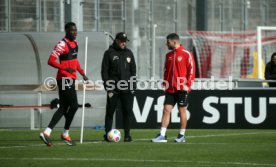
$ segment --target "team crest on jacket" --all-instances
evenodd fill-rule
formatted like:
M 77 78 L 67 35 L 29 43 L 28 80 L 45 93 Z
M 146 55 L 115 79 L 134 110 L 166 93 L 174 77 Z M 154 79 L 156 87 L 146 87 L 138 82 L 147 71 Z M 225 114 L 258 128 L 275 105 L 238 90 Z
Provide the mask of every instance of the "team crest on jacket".
M 127 62 L 130 63 L 131 62 L 131 58 L 129 57 L 127 57 Z
M 179 56 L 177 58 L 179 62 L 183 59 L 181 58 L 183 57 Z

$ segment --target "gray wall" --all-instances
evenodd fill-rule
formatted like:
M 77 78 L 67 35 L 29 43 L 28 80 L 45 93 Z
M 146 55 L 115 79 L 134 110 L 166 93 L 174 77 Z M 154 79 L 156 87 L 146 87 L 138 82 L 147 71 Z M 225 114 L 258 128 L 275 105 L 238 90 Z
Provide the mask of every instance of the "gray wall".
M 41 93 L 41 104 L 49 104 L 54 98 L 58 98 L 58 91 L 46 91 L 38 92 L 33 90 L 43 84 L 47 77 L 51 77 L 55 78 L 57 69 L 50 67 L 47 63 L 50 54 L 57 42 L 63 38 L 64 33 L 2 33 L 0 36 L 1 63 L 0 61 L 0 105 L 8 104 L 13 105 L 38 105 L 40 98 L 39 93 Z M 95 81 L 101 79 L 100 73 L 102 57 L 109 44 L 109 36 L 102 32 L 79 32 L 77 39 L 79 43 L 79 51 L 78 56 L 80 64 L 84 68 L 85 37 L 88 36 L 88 42 L 87 75 L 90 80 Z M 103 124 L 105 111 L 105 101 L 106 96 L 104 91 L 87 91 L 86 99 L 86 103 L 90 103 L 93 107 L 93 109 L 86 109 L 85 120 L 85 127 L 93 127 L 97 124 Z M 18 110 L 6 109 L 0 109 L 0 127 L 30 127 L 30 109 L 22 109 Z M 35 126 L 38 127 L 42 126 L 43 127 L 47 126 L 55 110 L 45 109 L 41 109 L 41 116 L 36 111 L 36 119 Z M 72 126 L 75 127 L 79 127 L 81 119 L 81 107 L 77 113 Z M 82 104 L 83 91 L 78 91 L 78 98 L 79 104 Z M 61 127 L 63 126 L 63 121 L 56 126 Z M 33 40 L 33 46 L 29 39 L 29 38 Z M 26 86 L 24 87 L 18 87 L 17 85 Z M 39 63 L 42 67 L 37 67 Z M 78 79 L 82 79 L 80 75 Z M 36 54 L 34 50 L 37 50 Z M 36 49 L 33 48 L 34 45 Z

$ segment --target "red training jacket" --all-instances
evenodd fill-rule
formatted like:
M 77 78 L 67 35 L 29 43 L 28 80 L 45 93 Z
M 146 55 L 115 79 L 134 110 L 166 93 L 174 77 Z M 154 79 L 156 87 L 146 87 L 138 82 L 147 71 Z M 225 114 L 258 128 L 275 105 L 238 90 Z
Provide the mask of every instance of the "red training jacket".
M 166 90 L 166 92 L 170 93 L 174 93 L 178 91 L 184 90 L 184 85 L 188 87 L 188 91 L 191 91 L 191 87 L 195 77 L 195 65 L 193 55 L 181 45 L 177 48 L 167 53 L 165 63 L 164 76 L 164 80 L 168 82 L 168 86 Z
M 58 69 L 56 79 L 61 81 L 62 77 L 67 77 L 75 79 L 77 79 L 77 76 L 76 71 L 77 71 L 82 75 L 84 75 L 84 72 L 80 65 L 80 64 L 77 58 L 66 60 L 59 60 L 60 62 L 59 64 L 56 60 L 62 55 L 66 55 L 69 53 L 69 49 L 68 45 L 69 43 L 70 47 L 74 49 L 74 48 L 78 47 L 77 45 L 77 41 L 70 41 L 69 39 L 65 38 L 64 39 L 65 41 L 62 40 L 58 42 L 59 43 L 55 46 L 53 51 L 52 51 L 50 56 L 48 60 L 48 65 L 49 65 Z M 64 69 L 69 68 L 75 69 L 73 70 L 75 71 L 71 74 Z

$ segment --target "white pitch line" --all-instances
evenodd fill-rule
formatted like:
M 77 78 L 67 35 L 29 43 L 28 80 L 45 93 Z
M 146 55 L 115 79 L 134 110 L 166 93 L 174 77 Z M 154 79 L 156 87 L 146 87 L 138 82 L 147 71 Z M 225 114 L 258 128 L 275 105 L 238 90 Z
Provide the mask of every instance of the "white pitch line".
M 219 134 L 215 135 L 209 134 L 210 135 L 193 136 L 187 136 L 187 138 L 201 138 L 212 137 L 216 137 L 233 136 L 250 135 L 267 134 L 272 133 L 276 133 L 276 132 L 248 132 L 246 133 L 239 133 L 223 134 Z M 0 149 L 17 148 L 32 147 L 45 146 L 45 144 L 35 144 L 37 145 L 33 145 L 17 146 L 0 146 Z M 82 144 L 89 144 L 94 143 L 92 144 L 99 143 L 103 143 L 100 141 L 96 141 L 92 142 L 86 142 Z M 134 142 L 137 141 L 151 141 L 151 139 L 135 139 Z M 57 143 L 53 145 L 65 145 L 62 143 Z M 211 144 L 227 144 L 225 143 L 208 143 Z M 198 144 L 209 144 L 207 143 L 195 143 Z M 167 138 L 170 139 L 174 139 L 174 137 L 170 137 L 172 138 Z M 192 143 L 185 143 L 188 144 L 194 144 Z M 173 144 L 175 144 L 174 142 Z
M 46 148 L 46 145 L 44 144 L 34 144 L 36 145 L 31 145 L 17 146 L 0 146 L 0 149 L 6 149 L 13 148 L 17 148 L 32 147 L 38 147 L 45 146 Z M 63 145 L 65 144 L 58 143 L 56 144 L 54 145 Z
M 276 131 L 274 132 L 255 132 L 239 133 L 223 134 L 214 135 L 210 135 L 194 136 L 187 136 L 187 138 L 199 138 L 214 137 L 229 136 L 233 136 L 248 135 L 253 135 L 264 134 L 268 134 L 275 133 L 276 135 Z
M 106 161 L 128 162 L 138 162 L 157 163 L 193 163 L 204 164 L 223 165 L 228 165 L 247 166 L 264 166 L 275 167 L 276 165 L 276 164 L 260 163 L 238 162 L 233 162 L 235 161 L 230 162 L 216 161 L 200 161 L 180 160 L 164 160 L 144 159 L 118 159 L 110 158 L 112 159 L 104 158 L 49 158 L 45 157 L 41 158 L 26 158 L 28 157 L 22 158 L 18 158 L 20 157 L 14 158 L 4 157 L 0 157 L 0 160 L 8 160 L 12 161 L 17 160 L 15 161 L 22 160 L 42 161 Z
M 0 149 L 6 149 L 13 148 L 17 148 L 32 147 L 39 147 L 43 146 L 46 147 L 46 145 L 44 144 L 34 144 L 36 145 L 31 145 L 17 146 L 0 146 Z M 86 142 L 81 144 L 84 144 L 99 143 L 103 143 L 100 141 L 95 141 L 93 142 Z M 67 145 L 65 143 L 59 142 L 58 143 L 54 143 L 54 146 L 63 145 Z
M 220 137 L 231 136 L 235 136 L 250 135 L 266 134 L 268 134 L 275 133 L 276 135 L 276 131 L 274 132 L 258 132 L 260 133 L 256 132 L 240 133 L 234 133 L 228 134 L 230 133 L 224 134 L 218 134 L 214 135 L 210 134 L 208 135 L 204 135 L 198 136 L 200 135 L 192 136 L 186 136 L 186 138 L 200 138 L 215 137 Z M 152 139 L 136 139 L 136 141 L 145 141 L 150 140 Z M 169 139 L 173 139 L 176 137 L 169 137 L 171 138 L 166 138 Z

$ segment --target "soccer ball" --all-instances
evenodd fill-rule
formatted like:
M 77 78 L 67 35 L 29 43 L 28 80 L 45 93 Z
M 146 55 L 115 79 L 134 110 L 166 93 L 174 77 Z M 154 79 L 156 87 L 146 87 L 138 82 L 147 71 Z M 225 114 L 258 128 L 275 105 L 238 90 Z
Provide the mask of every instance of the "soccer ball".
M 121 134 L 119 130 L 115 129 L 113 129 L 109 131 L 107 135 L 107 139 L 111 142 L 119 142 L 121 138 Z

